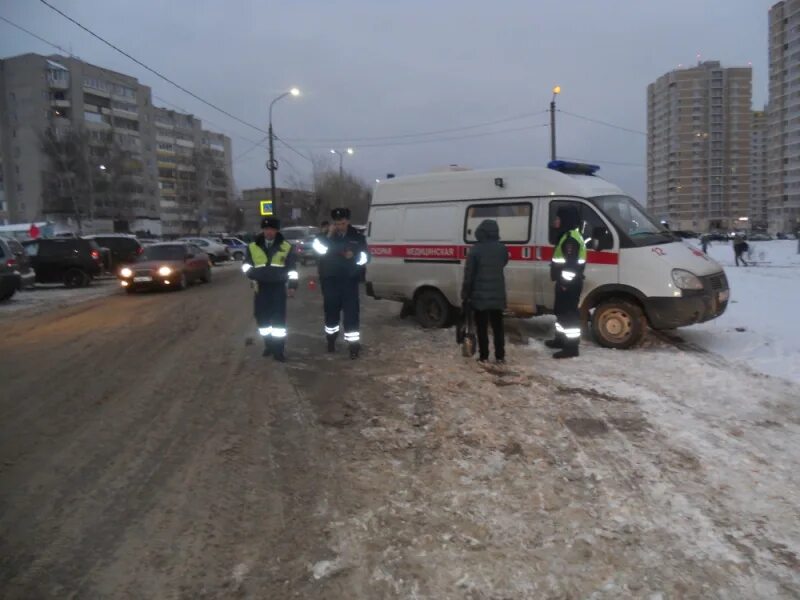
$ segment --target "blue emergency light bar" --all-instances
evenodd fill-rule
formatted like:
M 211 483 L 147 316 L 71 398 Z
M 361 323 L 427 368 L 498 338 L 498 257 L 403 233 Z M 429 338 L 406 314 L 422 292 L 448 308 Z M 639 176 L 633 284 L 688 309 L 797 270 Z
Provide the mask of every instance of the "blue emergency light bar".
M 547 168 L 567 174 L 593 175 L 601 168 L 597 165 L 559 160 L 553 160 L 548 163 Z

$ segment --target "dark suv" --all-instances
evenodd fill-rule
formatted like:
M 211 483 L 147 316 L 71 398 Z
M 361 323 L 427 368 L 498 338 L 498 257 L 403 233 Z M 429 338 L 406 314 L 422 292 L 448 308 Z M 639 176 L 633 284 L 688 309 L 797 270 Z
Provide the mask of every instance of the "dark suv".
M 94 240 L 79 238 L 52 238 L 28 241 L 23 243 L 26 252 L 31 259 L 32 265 L 36 273 L 36 283 L 62 283 L 67 287 L 80 287 L 89 285 L 93 277 L 102 274 L 102 257 L 100 248 Z
M 94 235 L 86 236 L 85 239 L 93 240 L 102 248 L 108 248 L 110 251 L 110 264 L 106 265 L 109 271 L 116 271 L 121 265 L 134 262 L 143 251 L 143 247 L 135 236 L 128 234 L 98 234 Z
M 0 302 L 11 298 L 18 289 L 33 287 L 35 283 L 35 274 L 30 265 L 30 260 L 23 247 L 17 240 L 0 237 Z

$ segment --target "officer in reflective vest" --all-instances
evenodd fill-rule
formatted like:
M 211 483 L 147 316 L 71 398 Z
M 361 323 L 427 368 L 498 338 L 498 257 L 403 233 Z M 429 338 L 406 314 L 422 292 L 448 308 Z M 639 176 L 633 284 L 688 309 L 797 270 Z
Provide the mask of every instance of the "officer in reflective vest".
M 325 330 L 328 352 L 335 352 L 335 345 L 340 329 L 340 320 L 343 320 L 344 338 L 348 345 L 351 360 L 358 358 L 360 349 L 360 323 L 359 282 L 362 269 L 369 259 L 366 238 L 350 225 L 350 211 L 346 208 L 336 208 L 331 213 L 333 222 L 327 235 L 320 235 L 313 241 L 313 247 L 318 256 L 319 272 L 324 301 Z
M 585 242 L 579 230 L 580 220 L 577 208 L 571 204 L 559 208 L 553 226 L 560 233 L 550 266 L 551 278 L 555 283 L 555 298 L 554 311 L 557 316 L 555 338 L 546 342 L 547 347 L 560 349 L 552 357 L 559 358 L 578 357 L 581 332 L 581 320 L 579 306 L 587 255 Z
M 280 233 L 280 222 L 278 218 L 268 217 L 261 220 L 262 231 L 247 248 L 246 257 L 242 265 L 242 270 L 255 285 L 254 313 L 259 333 L 264 341 L 263 357 L 272 355 L 278 362 L 286 362 L 285 341 L 287 336 L 286 319 L 286 308 L 287 286 L 289 297 L 293 297 L 298 284 L 298 273 L 295 266 L 296 259 L 293 247 Z

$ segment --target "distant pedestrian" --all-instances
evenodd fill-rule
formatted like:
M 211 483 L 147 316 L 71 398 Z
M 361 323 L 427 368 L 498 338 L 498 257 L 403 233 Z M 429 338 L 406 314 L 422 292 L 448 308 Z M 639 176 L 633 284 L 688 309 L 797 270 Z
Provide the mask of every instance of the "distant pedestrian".
M 749 266 L 747 262 L 745 261 L 744 256 L 749 250 L 749 245 L 745 240 L 743 236 L 737 236 L 734 240 L 733 245 L 735 256 L 735 263 L 738 268 L 740 261 L 745 267 Z
M 494 348 L 496 361 L 501 364 L 505 362 L 505 348 L 503 311 L 506 307 L 506 292 L 504 274 L 504 269 L 508 261 L 508 249 L 499 239 L 499 227 L 496 221 L 487 219 L 481 222 L 476 231 L 477 242 L 468 252 L 461 295 L 463 300 L 474 313 L 479 349 L 479 362 L 487 362 L 489 355 L 488 327 L 490 323 L 493 333 Z
M 703 252 L 707 254 L 710 241 L 708 235 L 702 235 L 700 240 L 701 242 L 701 247 Z
M 581 319 L 579 305 L 582 290 L 587 253 L 585 242 L 580 232 L 580 217 L 576 207 L 571 205 L 558 208 L 556 218 L 552 226 L 558 233 L 559 239 L 554 251 L 550 267 L 551 280 L 555 283 L 555 299 L 554 310 L 557 320 L 555 325 L 556 331 L 555 338 L 544 343 L 551 348 L 561 348 L 552 356 L 557 359 L 575 357 L 579 356 L 579 346 L 581 334 Z

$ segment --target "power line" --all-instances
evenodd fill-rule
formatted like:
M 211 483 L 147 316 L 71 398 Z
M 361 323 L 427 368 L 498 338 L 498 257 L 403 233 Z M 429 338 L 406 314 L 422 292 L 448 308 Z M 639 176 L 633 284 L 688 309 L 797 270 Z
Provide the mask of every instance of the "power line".
M 647 136 L 646 132 L 625 127 L 613 124 L 602 120 L 596 119 L 573 113 L 559 109 L 557 109 L 557 112 L 580 119 L 612 128 L 637 134 Z
M 290 150 L 307 161 L 313 164 L 313 159 L 307 156 L 298 150 L 281 138 L 274 134 L 273 134 L 276 140 L 285 146 Z
M 19 25 L 0 15 L 0 19 L 10 25 L 18 29 L 40 41 L 61 51 L 71 56 L 73 55 L 68 51 L 59 45 L 49 41 L 43 38 Z
M 71 22 L 97 39 L 153 74 L 204 104 L 233 119 L 240 123 L 256 130 L 262 133 L 267 133 L 266 131 L 240 118 L 212 103 L 206 100 L 139 60 L 93 31 L 80 23 L 65 13 L 45 0 L 40 0 L 41 3 Z
M 526 113 L 501 119 L 469 125 L 446 129 L 415 133 L 355 138 L 321 138 L 317 139 L 309 138 L 286 138 L 295 142 L 318 143 L 340 143 L 383 140 L 387 141 L 417 137 L 421 137 L 474 129 L 497 124 L 528 118 L 549 112 L 546 110 L 541 111 Z
M 500 130 L 480 133 L 446 137 L 442 138 L 433 138 L 420 140 L 365 144 L 359 144 L 357 148 L 371 148 L 416 145 L 430 143 L 443 142 L 483 137 L 529 130 L 549 127 L 549 124 L 539 124 L 534 125 Z
M 252 151 L 258 147 L 263 147 L 264 142 L 268 140 L 269 136 L 268 135 L 261 140 L 257 142 L 252 142 L 251 147 L 241 153 L 232 159 L 234 163 L 241 159 Z

